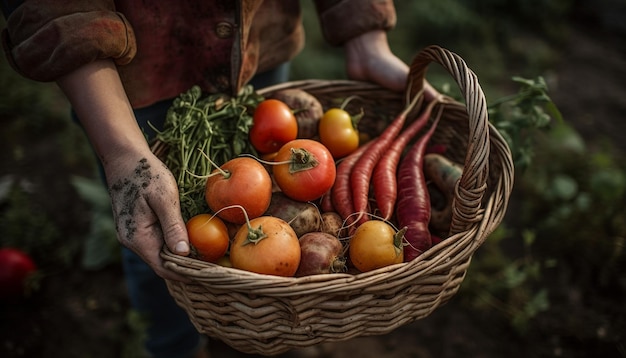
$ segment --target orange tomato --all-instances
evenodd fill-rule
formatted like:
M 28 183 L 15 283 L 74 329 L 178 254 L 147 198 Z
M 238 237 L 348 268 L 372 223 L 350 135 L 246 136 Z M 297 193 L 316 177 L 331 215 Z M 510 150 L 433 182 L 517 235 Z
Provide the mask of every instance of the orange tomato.
M 235 205 L 242 206 L 249 218 L 258 217 L 266 211 L 270 204 L 272 192 L 272 180 L 267 170 L 257 160 L 247 157 L 238 157 L 228 161 L 219 168 L 226 174 L 220 174 L 217 169 L 212 172 L 213 175 L 208 178 L 206 183 L 205 198 L 209 208 L 221 218 L 234 224 L 243 224 L 246 220 L 244 213 L 240 207 L 224 208 Z
M 186 226 L 192 252 L 195 257 L 202 260 L 215 263 L 219 259 L 225 255 L 229 245 L 229 238 L 228 229 L 224 222 L 218 217 L 208 214 L 203 213 L 192 217 L 187 221 Z
M 274 159 L 274 163 L 284 163 L 272 165 L 272 171 L 276 182 L 285 195 L 295 200 L 302 201 L 311 201 L 319 198 L 324 194 L 333 186 L 336 176 L 336 168 L 334 159 L 332 155 L 324 145 L 318 141 L 307 139 L 296 139 L 285 144 L 278 152 Z
M 249 221 L 249 225 L 242 226 L 235 236 L 230 251 L 230 260 L 233 268 L 264 274 L 289 277 L 294 276 L 300 263 L 301 255 L 301 249 L 297 235 L 289 224 L 280 218 L 269 216 L 262 216 Z
M 356 230 L 349 242 L 349 257 L 354 266 L 361 272 L 366 272 L 393 264 L 402 263 L 404 258 L 403 251 L 402 240 L 404 236 L 404 229 L 398 232 L 389 224 L 380 220 L 369 220 L 360 225 Z

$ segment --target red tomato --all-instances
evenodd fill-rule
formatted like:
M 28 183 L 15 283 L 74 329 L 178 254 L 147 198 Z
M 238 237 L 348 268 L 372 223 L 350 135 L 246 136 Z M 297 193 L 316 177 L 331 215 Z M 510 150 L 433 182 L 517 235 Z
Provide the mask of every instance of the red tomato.
M 262 216 L 249 221 L 249 225 L 243 225 L 236 235 L 230 249 L 230 261 L 233 268 L 264 274 L 289 277 L 295 275 L 301 260 L 301 250 L 298 238 L 292 227 L 282 219 L 271 216 Z
M 229 241 L 229 234 L 228 229 L 224 222 L 219 217 L 204 213 L 194 216 L 188 220 L 186 224 L 189 240 L 194 256 L 201 260 L 215 263 L 219 259 L 223 257 L 228 249 Z
M 279 149 L 286 143 L 297 138 L 298 128 L 297 119 L 288 105 L 281 101 L 274 99 L 268 99 L 261 102 L 254 111 L 253 118 L 253 125 L 250 129 L 249 134 L 250 142 L 258 152 L 264 154 L 276 152 Z
M 342 109 L 338 108 L 332 108 L 327 111 L 320 120 L 319 125 L 319 134 L 321 143 L 325 145 L 336 159 L 346 156 L 356 150 L 359 146 L 359 134 L 349 113 Z
M 335 162 L 332 155 L 324 145 L 314 140 L 306 139 L 296 139 L 284 145 L 279 151 L 274 159 L 275 164 L 272 167 L 274 178 L 281 191 L 290 198 L 300 201 L 311 201 L 319 198 L 324 194 L 333 186 L 336 176 L 336 169 Z
M 30 256 L 26 253 L 19 249 L 13 248 L 2 248 L 0 251 L 0 299 L 5 300 L 15 300 L 23 296 L 27 287 L 27 280 L 37 269 L 36 265 Z
M 404 231 L 397 232 L 392 226 L 385 222 L 380 220 L 369 220 L 360 225 L 350 239 L 349 244 L 349 257 L 354 266 L 361 272 L 365 272 L 397 263 L 402 263 L 404 258 L 403 251 L 402 240 L 404 236 Z
M 269 206 L 272 193 L 272 180 L 267 170 L 257 160 L 247 157 L 238 157 L 226 162 L 218 169 L 214 170 L 206 182 L 205 199 L 210 209 L 215 212 L 221 219 L 237 224 L 243 224 L 246 220 L 244 212 L 238 207 L 223 209 L 230 206 L 237 205 L 242 206 L 249 218 L 254 218 L 263 214 Z

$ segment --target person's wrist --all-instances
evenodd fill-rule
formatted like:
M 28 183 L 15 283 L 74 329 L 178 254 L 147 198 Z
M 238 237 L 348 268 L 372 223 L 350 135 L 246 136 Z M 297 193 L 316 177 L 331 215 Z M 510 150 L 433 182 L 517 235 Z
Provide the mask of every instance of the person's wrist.
M 345 52 L 348 59 L 358 60 L 358 57 L 370 54 L 372 51 L 389 50 L 386 32 L 383 30 L 373 30 L 362 34 L 347 41 L 344 45 Z
M 137 170 L 141 167 L 150 166 L 154 165 L 158 160 L 147 145 L 121 144 L 121 145 L 110 147 L 103 153 L 99 154 L 100 160 L 108 179 L 111 180 L 118 179 L 127 176 L 128 174 Z

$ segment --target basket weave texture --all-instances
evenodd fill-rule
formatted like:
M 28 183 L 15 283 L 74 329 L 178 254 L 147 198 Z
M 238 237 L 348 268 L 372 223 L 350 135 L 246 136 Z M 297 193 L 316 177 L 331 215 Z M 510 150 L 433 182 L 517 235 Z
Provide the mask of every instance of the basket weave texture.
M 184 308 L 198 331 L 218 339 L 243 352 L 272 355 L 325 342 L 340 341 L 357 337 L 386 334 L 399 327 L 427 316 L 457 293 L 464 278 L 473 254 L 504 217 L 512 188 L 514 169 L 510 151 L 505 141 L 489 123 L 485 98 L 476 76 L 459 56 L 438 46 L 431 46 L 419 52 L 412 63 L 406 93 L 395 93 L 372 84 L 341 80 L 310 80 L 290 82 L 259 90 L 263 96 L 282 89 L 299 88 L 317 97 L 326 108 L 337 103 L 337 99 L 355 95 L 362 100 L 352 101 L 348 110 L 354 113 L 363 108 L 366 115 L 358 128 L 374 135 L 381 132 L 388 123 L 380 118 L 393 118 L 402 111 L 407 98 L 419 94 L 428 65 L 438 63 L 452 76 L 460 88 L 465 101 L 446 104 L 439 124 L 430 142 L 446 146 L 445 155 L 453 161 L 463 164 L 464 170 L 455 193 L 452 222 L 449 237 L 412 261 L 358 274 L 342 273 L 291 278 L 263 275 L 225 267 L 172 254 L 165 247 L 162 253 L 166 268 L 191 279 L 189 283 L 166 281 L 169 291 L 179 305 Z

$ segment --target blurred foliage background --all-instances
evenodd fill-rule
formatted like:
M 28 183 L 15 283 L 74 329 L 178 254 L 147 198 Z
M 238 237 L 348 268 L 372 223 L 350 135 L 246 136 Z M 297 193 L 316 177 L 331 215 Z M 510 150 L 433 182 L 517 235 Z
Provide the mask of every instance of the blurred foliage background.
M 570 80 L 561 74 L 570 64 L 573 39 L 582 34 L 610 47 L 607 53 L 617 57 L 603 60 L 623 64 L 626 6 L 623 0 L 477 0 L 465 1 L 443 0 L 437 1 L 396 1 L 398 25 L 389 35 L 391 50 L 408 63 L 421 48 L 435 43 L 460 54 L 478 76 L 489 103 L 519 90 L 512 76 L 545 79 L 552 98 L 563 113 L 563 121 L 552 121 L 547 128 L 526 133 L 533 146 L 529 166 L 517 171 L 513 197 L 504 223 L 478 251 L 455 303 L 478 316 L 489 316 L 509 339 L 523 343 L 525 352 L 538 356 L 587 356 L 591 353 L 626 357 L 626 310 L 623 305 L 626 292 L 626 172 L 624 131 L 619 130 L 625 112 L 626 76 L 624 67 L 616 67 L 614 86 L 596 80 L 593 100 L 575 96 L 572 88 L 564 86 L 586 78 L 584 72 L 596 63 L 580 61 Z M 41 281 L 67 270 L 96 271 L 119 266 L 118 245 L 114 237 L 107 196 L 99 181 L 95 158 L 80 128 L 69 119 L 69 105 L 54 85 L 31 82 L 14 73 L 3 58 L 0 64 L 0 111 L 2 124 L 0 182 L 0 246 L 18 246 L 34 255 L 44 274 Z M 307 34 L 307 47 L 292 63 L 292 79 L 330 79 L 345 78 L 342 50 L 326 44 L 321 36 L 312 2 L 301 0 Z M 117 334 L 112 333 L 106 338 L 118 342 L 128 330 L 137 334 L 139 323 L 123 306 L 110 308 L 125 319 Z M 434 68 L 428 78 L 438 89 L 454 87 L 450 77 Z

